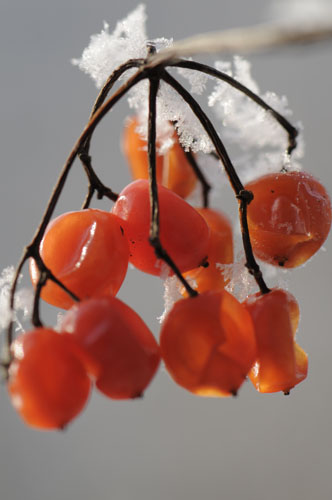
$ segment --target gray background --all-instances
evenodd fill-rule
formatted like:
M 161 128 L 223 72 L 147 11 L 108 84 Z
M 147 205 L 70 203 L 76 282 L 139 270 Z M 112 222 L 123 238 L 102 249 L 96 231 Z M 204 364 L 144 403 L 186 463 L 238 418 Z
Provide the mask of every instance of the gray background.
M 196 398 L 177 387 L 162 368 L 142 401 L 113 402 L 95 393 L 82 415 L 63 433 L 44 433 L 26 428 L 11 407 L 4 386 L 0 387 L 0 498 L 4 500 L 25 500 L 106 499 L 119 500 L 218 499 L 233 500 L 328 499 L 332 496 L 331 375 L 332 338 L 331 333 L 331 242 L 327 241 L 325 247 L 309 264 L 288 274 L 290 290 L 299 299 L 302 315 L 298 340 L 311 357 L 309 378 L 287 398 L 280 395 L 259 395 L 248 383 L 243 387 L 238 398 L 221 400 Z M 105 19 L 112 26 L 137 5 L 134 1 L 45 1 L 2 0 L 0 7 L 0 66 L 1 70 L 0 123 L 1 182 L 0 187 L 0 222 L 1 232 L 0 269 L 17 262 L 24 244 L 29 242 L 62 165 L 87 119 L 96 91 L 91 80 L 69 64 L 70 57 L 79 57 L 91 34 L 99 32 Z M 286 50 L 278 53 L 250 57 L 260 88 L 287 95 L 296 120 L 304 122 L 307 149 L 303 167 L 315 174 L 332 192 L 331 155 L 331 44 L 318 47 Z M 163 2 L 147 0 L 149 36 L 183 37 L 199 32 L 252 24 L 261 20 L 266 0 L 205 0 L 201 2 L 170 0 Z M 124 103 L 107 119 L 96 139 L 93 151 L 98 172 L 116 191 L 130 180 L 119 149 L 119 138 L 127 108 Z M 162 286 L 159 280 L 131 271 L 119 295 L 141 314 L 154 332 L 159 332 L 156 317 L 162 310 Z M 85 180 L 77 163 L 59 210 L 76 209 L 80 204 L 85 188 Z

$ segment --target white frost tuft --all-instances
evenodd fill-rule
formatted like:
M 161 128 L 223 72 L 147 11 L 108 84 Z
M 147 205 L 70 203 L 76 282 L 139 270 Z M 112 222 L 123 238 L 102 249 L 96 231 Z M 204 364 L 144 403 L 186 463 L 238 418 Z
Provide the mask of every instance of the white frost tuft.
M 141 4 L 123 20 L 118 22 L 114 31 L 110 34 L 108 23 L 104 22 L 104 29 L 98 34 L 91 36 L 90 44 L 83 52 L 81 58 L 72 60 L 72 63 L 77 66 L 94 80 L 97 88 L 101 88 L 103 84 L 111 73 L 119 66 L 124 63 L 129 59 L 146 57 L 147 52 L 146 45 L 147 37 L 145 31 L 146 14 L 144 5 Z
M 10 266 L 3 270 L 0 277 L 0 329 L 6 329 L 8 326 L 12 318 L 16 324 L 16 329 L 19 331 L 25 331 L 18 316 L 21 315 L 23 320 L 27 318 L 31 313 L 33 305 L 33 294 L 32 290 L 25 288 L 18 289 L 15 295 L 14 313 L 11 312 L 10 307 L 10 291 L 15 273 L 14 267 Z

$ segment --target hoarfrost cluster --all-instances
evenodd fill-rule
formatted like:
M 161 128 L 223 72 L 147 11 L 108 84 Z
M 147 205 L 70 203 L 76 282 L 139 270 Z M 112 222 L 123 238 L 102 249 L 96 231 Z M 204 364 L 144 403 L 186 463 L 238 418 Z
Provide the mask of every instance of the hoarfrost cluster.
M 10 290 L 14 277 L 15 271 L 13 266 L 9 266 L 3 270 L 0 276 L 0 330 L 7 328 L 11 320 L 13 320 L 18 331 L 22 331 L 24 330 L 22 322 L 29 316 L 32 309 L 33 299 L 33 293 L 31 289 L 23 288 L 19 289 L 15 295 L 15 311 L 13 314 L 10 309 Z
M 287 135 L 270 115 L 246 96 L 226 83 L 214 79 L 202 73 L 193 70 L 181 68 L 177 70 L 179 76 L 184 79 L 190 92 L 197 95 L 207 93 L 206 98 L 207 105 L 213 108 L 216 118 L 216 128 L 222 139 L 236 144 L 244 153 L 235 160 L 236 166 L 246 170 L 245 176 L 252 177 L 262 169 L 262 164 L 270 163 L 270 170 L 276 170 L 286 161 L 283 156 L 287 143 Z M 104 22 L 104 29 L 98 34 L 91 37 L 90 43 L 79 59 L 74 59 L 73 63 L 90 76 L 99 89 L 115 68 L 131 58 L 147 58 L 147 43 L 153 43 L 158 51 L 168 47 L 172 44 L 172 39 L 162 38 L 150 40 L 146 33 L 146 19 L 145 6 L 140 4 L 128 17 L 117 23 L 114 31 L 110 34 L 108 24 Z M 157 103 L 157 129 L 160 146 L 163 153 L 172 145 L 170 122 L 175 122 L 182 144 L 187 151 L 208 153 L 213 151 L 212 143 L 189 107 L 177 93 L 165 83 L 161 82 Z M 250 63 L 239 56 L 235 56 L 233 61 L 217 61 L 214 67 L 239 81 L 261 97 L 271 106 L 286 117 L 290 117 L 292 114 L 285 96 L 279 97 L 273 92 L 262 93 L 252 75 Z M 146 139 L 148 108 L 148 82 L 143 80 L 130 91 L 128 99 L 129 106 L 138 115 L 140 124 L 138 130 L 142 137 Z M 300 145 L 293 158 L 298 161 L 303 155 L 302 139 Z M 209 86 L 214 81 L 214 86 L 210 92 L 206 92 Z M 300 165 L 296 162 L 290 167 L 298 169 Z

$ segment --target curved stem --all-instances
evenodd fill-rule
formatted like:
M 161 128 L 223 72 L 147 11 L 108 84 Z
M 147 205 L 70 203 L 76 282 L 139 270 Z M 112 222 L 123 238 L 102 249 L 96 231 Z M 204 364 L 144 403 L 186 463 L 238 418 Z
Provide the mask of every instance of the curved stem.
M 249 191 L 245 190 L 239 178 L 224 146 L 210 120 L 197 102 L 185 88 L 164 70 L 161 75 L 162 80 L 169 84 L 188 104 L 201 123 L 204 129 L 210 138 L 220 159 L 223 163 L 232 187 L 239 202 L 240 219 L 243 242 L 246 259 L 246 266 L 251 274 L 253 275 L 262 294 L 268 293 L 270 291 L 265 282 L 259 267 L 254 257 L 250 240 L 249 230 L 247 220 L 247 205 L 253 200 L 253 194 Z
M 296 139 L 298 132 L 296 128 L 284 117 L 270 106 L 256 94 L 239 82 L 230 76 L 216 69 L 204 64 L 192 61 L 181 61 L 183 60 L 168 64 L 167 66 L 177 67 L 190 69 L 204 73 L 214 77 L 225 82 L 244 94 L 262 108 L 271 114 L 271 115 L 284 129 L 288 135 L 288 147 L 286 151 L 288 155 L 296 148 Z
M 244 189 L 223 143 L 217 133 L 211 121 L 195 99 L 191 95 L 177 80 L 164 70 L 162 73 L 161 78 L 168 84 L 185 100 L 199 120 L 212 142 L 220 159 L 223 164 L 233 189 L 236 195 Z
M 89 207 L 95 191 L 97 191 L 97 198 L 101 199 L 105 196 L 115 202 L 117 198 L 117 194 L 103 184 L 92 167 L 91 158 L 89 154 L 92 132 L 82 144 L 79 156 L 89 181 L 88 192 L 81 209 L 85 209 Z M 113 86 L 116 82 L 124 73 L 130 69 L 140 67 L 144 64 L 144 59 L 132 59 L 123 64 L 111 73 L 97 97 L 90 114 L 90 121 L 104 102 Z
M 96 112 L 102 105 L 113 86 L 116 82 L 124 73 L 130 69 L 134 68 L 138 68 L 142 66 L 144 62 L 144 59 L 131 59 L 126 62 L 112 72 L 112 73 L 108 78 L 100 92 L 97 97 L 93 106 L 90 116 L 90 120 Z M 91 137 L 88 137 L 85 143 L 84 148 L 85 154 L 89 154 L 90 142 Z
M 211 187 L 202 171 L 199 167 L 194 154 L 190 151 L 184 151 L 184 153 L 190 165 L 198 179 L 201 184 L 202 192 L 203 203 L 203 207 L 206 208 L 209 206 L 209 193 L 211 189 Z
M 158 76 L 151 75 L 149 78 L 150 83 L 149 100 L 148 139 L 149 179 L 150 204 L 151 210 L 150 235 L 149 240 L 155 251 L 156 256 L 164 261 L 173 271 L 185 288 L 190 297 L 196 296 L 198 294 L 189 284 L 182 275 L 180 271 L 165 249 L 161 244 L 160 239 L 160 217 L 156 173 L 156 101 L 160 80 Z
M 143 72 L 139 70 L 108 99 L 97 111 L 90 120 L 72 150 L 61 172 L 45 211 L 40 225 L 34 237 L 33 242 L 40 243 L 46 228 L 51 218 L 65 183 L 67 176 L 76 157 L 80 152 L 87 138 L 91 137 L 97 126 L 103 118 L 122 97 L 136 84 L 143 79 L 147 77 Z
M 56 206 L 65 184 L 68 175 L 76 157 L 85 143 L 86 140 L 91 137 L 95 129 L 102 119 L 123 96 L 135 85 L 147 76 L 142 67 L 129 79 L 95 112 L 77 141 L 67 159 L 62 169 L 47 205 L 39 225 L 31 242 L 25 249 L 16 269 L 14 280 L 10 292 L 10 310 L 14 311 L 14 299 L 19 277 L 23 267 L 28 258 L 33 257 L 38 261 L 42 262 L 39 252 L 40 243 L 43 237 L 48 224 L 54 212 Z M 47 270 L 48 274 L 47 279 L 51 279 L 67 292 L 75 300 L 79 299 L 59 281 L 43 263 L 43 270 Z M 11 321 L 7 329 L 6 342 L 8 353 L 10 352 L 10 345 L 13 339 L 13 322 Z M 39 322 L 38 315 L 38 306 L 33 308 L 37 313 L 34 317 L 34 321 Z

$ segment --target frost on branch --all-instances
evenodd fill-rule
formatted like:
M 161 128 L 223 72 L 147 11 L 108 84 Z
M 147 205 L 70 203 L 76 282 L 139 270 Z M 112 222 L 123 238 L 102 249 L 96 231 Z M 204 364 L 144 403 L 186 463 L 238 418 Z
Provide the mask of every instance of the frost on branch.
M 21 315 L 23 320 L 29 317 L 32 310 L 33 298 L 33 294 L 32 290 L 24 288 L 17 290 L 15 297 L 14 313 L 11 312 L 10 307 L 10 291 L 15 272 L 13 265 L 3 270 L 0 276 L 0 330 L 7 328 L 12 318 L 15 323 L 18 331 L 22 331 L 24 330 L 19 317 Z
M 73 64 L 78 66 L 83 71 L 91 76 L 97 87 L 101 88 L 111 73 L 119 66 L 131 58 L 145 58 L 147 54 L 147 42 L 153 43 L 158 51 L 169 46 L 174 42 L 170 39 L 160 38 L 153 40 L 148 39 L 145 26 L 146 20 L 145 6 L 141 4 L 123 20 L 117 23 L 114 31 L 110 33 L 108 24 L 104 23 L 104 29 L 98 34 L 92 36 L 89 46 L 84 50 L 81 59 L 73 59 Z M 210 152 L 212 148 L 211 142 L 202 128 L 198 120 L 193 115 L 187 104 L 169 87 L 161 82 L 157 103 L 157 123 L 158 139 L 163 145 L 163 152 L 172 145 L 171 136 L 173 131 L 168 122 L 175 122 L 183 146 L 194 151 Z M 145 139 L 147 134 L 148 92 L 149 85 L 147 81 L 143 81 L 130 91 L 128 101 L 130 106 L 139 117 L 141 136 Z M 180 70 L 181 75 L 188 80 L 193 92 L 200 93 L 204 90 L 207 79 L 206 75 L 200 75 L 193 71 Z M 125 74 L 126 78 L 136 70 L 130 70 Z
M 301 169 L 297 161 L 303 157 L 302 136 L 298 138 L 299 146 L 292 156 L 292 163 L 283 155 L 287 145 L 287 137 L 285 132 L 269 113 L 265 111 L 243 94 L 226 83 L 214 80 L 214 90 L 207 97 L 208 105 L 214 108 L 217 118 L 217 128 L 223 140 L 237 144 L 242 152 L 234 161 L 236 167 L 242 170 L 242 181 L 246 182 L 259 175 L 278 170 L 286 165 L 290 169 Z M 101 33 L 92 36 L 89 46 L 84 50 L 81 59 L 74 59 L 73 63 L 92 77 L 99 89 L 108 77 L 119 65 L 132 58 L 145 58 L 147 54 L 147 43 L 153 43 L 157 51 L 170 47 L 173 39 L 161 38 L 149 40 L 146 31 L 146 17 L 145 6 L 141 4 L 124 19 L 117 24 L 113 32 L 109 32 L 109 26 L 106 22 Z M 210 153 L 213 149 L 211 142 L 197 119 L 182 98 L 163 82 L 161 82 L 157 101 L 157 133 L 159 152 L 164 153 L 173 145 L 171 122 L 175 124 L 182 144 L 187 151 Z M 280 98 L 273 92 L 260 93 L 259 87 L 251 75 L 249 62 L 239 57 L 235 57 L 233 62 L 216 62 L 216 68 L 230 75 L 258 94 L 271 106 L 286 117 L 292 116 L 285 97 Z M 148 98 L 149 81 L 142 81 L 129 92 L 128 99 L 130 108 L 134 110 L 139 120 L 139 132 L 144 140 L 147 135 Z M 177 69 L 178 74 L 185 80 L 191 94 L 201 94 L 205 91 L 210 78 L 204 74 L 188 69 Z M 129 71 L 121 78 L 126 78 L 136 70 Z
M 303 141 L 301 133 L 298 139 L 298 146 L 292 155 L 292 164 L 284 155 L 287 145 L 288 138 L 286 133 L 269 112 L 264 110 L 242 93 L 225 82 L 218 81 L 208 99 L 209 106 L 213 108 L 217 118 L 222 127 L 222 135 L 225 140 L 236 144 L 243 152 L 233 163 L 242 170 L 241 177 L 245 183 L 257 176 L 279 170 L 285 165 L 291 170 L 300 170 L 298 160 L 303 157 Z M 261 93 L 258 85 L 251 75 L 251 63 L 238 56 L 234 56 L 233 65 L 229 62 L 219 61 L 215 63 L 216 69 L 225 73 L 241 83 L 263 99 L 268 105 L 287 118 L 292 117 L 292 112 L 289 107 L 286 96 L 279 97 L 273 92 Z M 299 123 L 297 128 L 302 129 Z
M 72 60 L 73 64 L 78 66 L 81 70 L 90 75 L 96 84 L 97 88 L 101 88 L 110 74 L 119 66 L 124 63 L 129 59 L 146 57 L 146 43 L 147 37 L 145 31 L 146 14 L 144 5 L 140 4 L 137 8 L 124 19 L 116 24 L 114 31 L 110 34 L 108 23 L 104 22 L 104 28 L 100 33 L 92 36 L 88 47 L 84 50 L 81 58 Z

